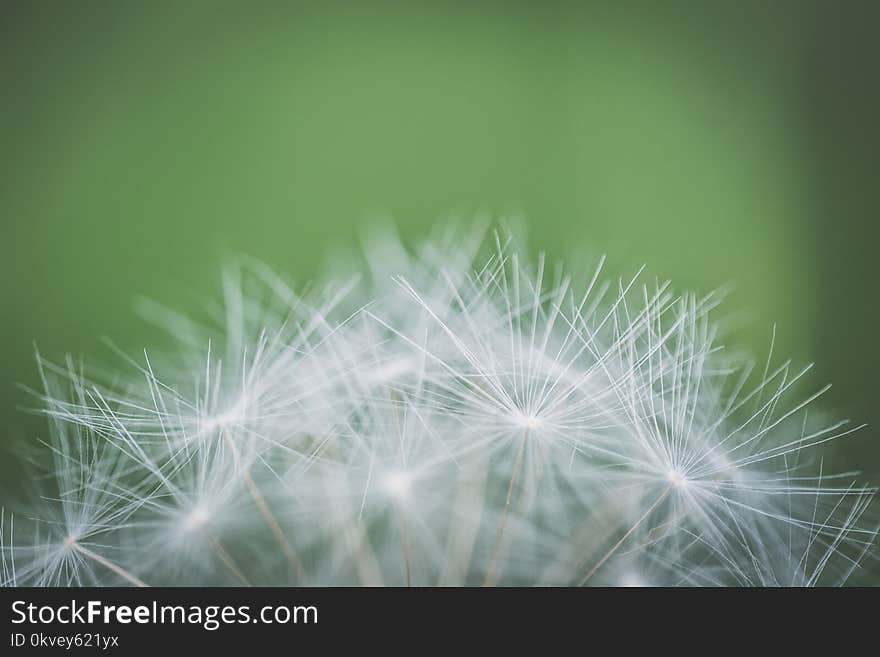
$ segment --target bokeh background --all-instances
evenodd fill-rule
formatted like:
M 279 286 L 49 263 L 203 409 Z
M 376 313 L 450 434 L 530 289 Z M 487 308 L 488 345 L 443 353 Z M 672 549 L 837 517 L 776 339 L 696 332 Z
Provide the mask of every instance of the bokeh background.
M 240 251 L 263 258 L 304 283 L 339 245 L 353 245 L 375 215 L 391 216 L 406 236 L 416 237 L 451 213 L 464 217 L 478 211 L 526 216 L 532 246 L 560 256 L 606 252 L 625 265 L 650 264 L 650 272 L 698 290 L 734 283 L 728 309 L 743 310 L 733 341 L 765 355 L 774 322 L 778 326 L 777 353 L 817 363 L 813 384 L 835 383 L 823 404 L 841 415 L 878 425 L 877 266 L 880 112 L 877 29 L 880 4 L 805 0 L 768 2 L 345 2 L 0 2 L 0 216 L 3 221 L 0 342 L 0 406 L 5 446 L 45 431 L 41 421 L 18 410 L 30 400 L 14 383 L 35 384 L 34 343 L 50 358 L 70 352 L 97 362 L 113 362 L 102 337 L 135 351 L 154 342 L 155 332 L 132 312 L 132 300 L 143 294 L 184 310 L 216 291 L 222 259 Z M 880 475 L 878 430 L 870 428 L 837 447 L 841 465 Z M 14 480 L 12 457 L 2 454 L 4 483 Z

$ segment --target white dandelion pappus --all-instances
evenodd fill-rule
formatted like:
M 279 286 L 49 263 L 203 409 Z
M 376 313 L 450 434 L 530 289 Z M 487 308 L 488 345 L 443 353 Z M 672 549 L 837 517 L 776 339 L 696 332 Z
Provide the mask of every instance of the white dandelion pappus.
M 39 398 L 51 425 L 47 490 L 26 513 L 2 513 L 0 575 L 4 584 L 89 584 L 546 585 L 710 585 L 811 586 L 857 582 L 865 560 L 876 558 L 871 488 L 850 483 L 855 473 L 828 474 L 820 447 L 858 430 L 845 422 L 823 421 L 813 407 L 823 391 L 803 392 L 808 369 L 773 363 L 772 351 L 761 371 L 721 349 L 714 313 L 721 296 L 677 293 L 668 282 L 641 283 L 642 273 L 614 282 L 604 276 L 604 259 L 585 278 L 525 257 L 508 233 L 497 233 L 482 257 L 480 231 L 445 229 L 411 251 L 389 232 L 365 245 L 366 275 L 297 293 L 265 265 L 244 259 L 224 273 L 223 298 L 201 323 L 150 303 L 142 307 L 177 342 L 179 352 L 150 350 L 128 364 L 129 370 L 88 378 L 70 363 L 59 368 L 40 359 L 45 390 Z

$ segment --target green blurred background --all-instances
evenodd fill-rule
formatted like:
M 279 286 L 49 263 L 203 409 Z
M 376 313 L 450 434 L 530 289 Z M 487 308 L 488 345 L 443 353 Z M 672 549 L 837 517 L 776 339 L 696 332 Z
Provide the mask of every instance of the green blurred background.
M 218 290 L 219 264 L 232 252 L 255 254 L 305 282 L 338 244 L 353 244 L 375 213 L 389 214 L 408 236 L 417 236 L 451 212 L 520 213 L 527 217 L 532 244 L 555 254 L 610 252 L 618 263 L 650 263 L 650 272 L 700 290 L 735 283 L 728 309 L 747 310 L 737 341 L 764 354 L 776 321 L 779 353 L 818 363 L 813 383 L 835 382 L 824 404 L 853 419 L 877 423 L 876 265 L 880 92 L 877 37 L 878 3 L 799 2 L 447 3 L 3 2 L 0 23 L 0 210 L 3 222 L 0 411 L 10 441 L 43 432 L 42 422 L 15 409 L 28 399 L 12 383 L 34 384 L 33 343 L 52 358 L 71 352 L 98 362 L 112 362 L 102 336 L 134 351 L 154 341 L 153 330 L 132 313 L 132 300 L 140 293 L 183 309 Z M 844 465 L 880 474 L 877 431 L 871 428 L 839 447 Z

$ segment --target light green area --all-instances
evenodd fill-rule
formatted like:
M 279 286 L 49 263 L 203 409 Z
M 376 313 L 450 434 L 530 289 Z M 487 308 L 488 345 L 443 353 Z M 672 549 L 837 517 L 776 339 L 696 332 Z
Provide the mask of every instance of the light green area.
M 7 17 L 4 72 L 8 81 L 2 116 L 2 209 L 5 226 L 2 342 L 2 413 L 13 435 L 28 425 L 12 407 L 23 399 L 9 384 L 34 381 L 32 342 L 52 357 L 69 351 L 101 363 L 113 358 L 99 343 L 103 335 L 132 350 L 151 345 L 153 332 L 130 312 L 133 298 L 140 293 L 185 310 L 219 289 L 218 266 L 229 253 L 243 252 L 262 258 L 305 282 L 337 243 L 353 243 L 373 213 L 389 213 L 408 236 L 417 236 L 450 213 L 513 212 L 527 217 L 531 243 L 553 255 L 581 257 L 607 251 L 625 274 L 647 261 L 650 273 L 702 291 L 731 281 L 737 287 L 728 308 L 748 311 L 741 342 L 765 350 L 773 321 L 780 325 L 779 349 L 812 359 L 816 318 L 814 246 L 810 225 L 813 179 L 785 69 L 755 65 L 757 41 L 722 45 L 699 29 L 676 28 L 654 16 L 622 11 L 549 11 L 485 4 L 476 9 L 255 10 L 195 4 L 172 11 L 146 5 L 56 9 L 55 15 L 27 8 Z

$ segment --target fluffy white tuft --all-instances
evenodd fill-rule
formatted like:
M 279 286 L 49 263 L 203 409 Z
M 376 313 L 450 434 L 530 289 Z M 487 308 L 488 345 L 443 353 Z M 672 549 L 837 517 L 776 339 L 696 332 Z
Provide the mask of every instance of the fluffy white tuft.
M 38 358 L 43 379 L 42 407 L 51 422 L 46 485 L 27 510 L 0 515 L 0 582 L 9 585 L 258 585 L 741 585 L 808 586 L 851 582 L 872 550 L 876 531 L 866 516 L 874 491 L 825 472 L 818 446 L 856 431 L 846 421 L 824 422 L 807 409 L 825 391 L 803 392 L 805 374 L 787 362 L 754 368 L 721 350 L 711 314 L 719 298 L 675 292 L 668 283 L 604 279 L 602 261 L 583 278 L 527 261 L 508 236 L 498 235 L 483 258 L 480 237 L 448 230 L 410 252 L 390 236 L 366 248 L 366 275 L 298 294 L 263 264 L 244 259 L 223 276 L 223 301 L 198 321 L 149 303 L 148 317 L 167 328 L 180 350 L 130 359 L 127 371 L 88 378 L 70 362 L 60 367 Z

